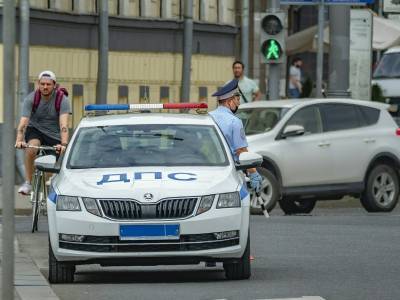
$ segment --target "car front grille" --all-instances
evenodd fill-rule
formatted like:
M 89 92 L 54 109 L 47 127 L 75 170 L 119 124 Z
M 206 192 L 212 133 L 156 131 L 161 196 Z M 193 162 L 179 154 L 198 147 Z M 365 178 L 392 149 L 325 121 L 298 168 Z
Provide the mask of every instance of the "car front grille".
M 237 237 L 221 240 L 217 240 L 212 233 L 204 234 L 181 235 L 180 239 L 175 241 L 158 240 L 138 241 L 120 240 L 118 236 L 85 236 L 82 242 L 72 242 L 60 240 L 59 245 L 60 248 L 79 251 L 98 252 L 168 252 L 172 251 L 176 252 L 215 249 L 239 245 L 239 231 Z
M 192 215 L 197 203 L 197 198 L 175 198 L 173 199 L 165 199 L 153 204 L 142 204 L 132 200 L 126 199 L 99 199 L 100 204 L 105 216 L 110 218 L 119 220 L 124 219 L 172 219 L 185 218 Z

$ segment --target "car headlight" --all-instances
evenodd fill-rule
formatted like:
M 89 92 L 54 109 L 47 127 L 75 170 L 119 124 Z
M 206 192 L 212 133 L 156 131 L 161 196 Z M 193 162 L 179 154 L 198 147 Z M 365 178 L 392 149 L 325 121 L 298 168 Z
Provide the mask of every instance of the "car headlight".
M 207 211 L 211 208 L 214 200 L 215 195 L 208 195 L 202 197 L 198 208 L 197 211 L 196 215 L 198 215 Z
M 79 202 L 78 197 L 73 196 L 69 196 L 59 195 L 57 198 L 56 210 L 59 211 L 81 211 L 81 208 Z
M 88 212 L 98 216 L 101 216 L 101 213 L 96 200 L 92 198 L 82 198 L 84 204 L 86 209 Z
M 239 193 L 237 192 L 231 192 L 233 193 L 228 193 L 220 194 L 219 197 L 217 205 L 216 209 L 217 208 L 226 208 L 239 207 L 241 206 Z

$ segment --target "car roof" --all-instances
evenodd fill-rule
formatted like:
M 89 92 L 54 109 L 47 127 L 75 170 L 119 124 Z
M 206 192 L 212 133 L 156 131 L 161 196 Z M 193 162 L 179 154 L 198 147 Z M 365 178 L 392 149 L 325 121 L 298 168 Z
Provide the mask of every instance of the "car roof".
M 305 98 L 303 99 L 277 100 L 268 101 L 268 100 L 255 101 L 250 103 L 241 104 L 239 109 L 260 108 L 292 108 L 300 105 L 304 105 L 330 103 L 339 103 L 360 105 L 367 106 L 379 109 L 388 109 L 389 105 L 385 103 L 371 101 L 361 100 L 356 100 L 348 98 L 318 98 L 312 99 Z
M 400 53 L 400 46 L 396 46 L 396 47 L 389 48 L 385 53 L 386 54 L 396 53 Z
M 216 125 L 210 115 L 205 114 L 201 115 L 190 114 L 182 113 L 184 114 L 161 113 L 127 113 L 125 114 L 114 114 L 98 116 L 87 116 L 82 119 L 78 127 L 84 127 L 120 125 L 155 124 L 168 124 L 191 125 Z

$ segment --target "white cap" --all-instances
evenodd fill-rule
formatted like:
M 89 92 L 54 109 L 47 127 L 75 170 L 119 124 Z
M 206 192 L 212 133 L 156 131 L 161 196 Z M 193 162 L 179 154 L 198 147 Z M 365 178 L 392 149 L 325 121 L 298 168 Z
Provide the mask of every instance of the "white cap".
M 42 72 L 41 72 L 38 77 L 38 80 L 40 80 L 44 77 L 51 79 L 55 82 L 56 82 L 56 77 L 54 73 L 54 72 L 47 70 Z

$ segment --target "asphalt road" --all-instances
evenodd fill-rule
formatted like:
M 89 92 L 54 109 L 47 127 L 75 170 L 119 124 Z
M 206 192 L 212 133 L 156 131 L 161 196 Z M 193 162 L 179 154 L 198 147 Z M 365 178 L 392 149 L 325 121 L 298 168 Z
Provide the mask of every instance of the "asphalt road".
M 327 300 L 338 299 L 380 299 L 400 299 L 400 206 L 390 214 L 368 214 L 358 207 L 351 208 L 315 209 L 311 215 L 297 216 L 284 216 L 279 209 L 275 209 L 271 218 L 267 220 L 260 216 L 252 216 L 251 225 L 252 254 L 256 257 L 252 263 L 252 276 L 250 280 L 240 281 L 226 281 L 221 266 L 207 269 L 203 266 L 165 267 L 131 267 L 103 268 L 96 266 L 78 266 L 74 284 L 60 285 L 52 285 L 53 290 L 62 299 L 203 299 L 264 299 L 309 296 L 320 296 Z M 40 223 L 40 232 L 33 235 L 29 233 L 30 219 L 26 217 L 17 217 L 18 237 L 22 250 L 29 252 L 47 277 L 47 223 Z

